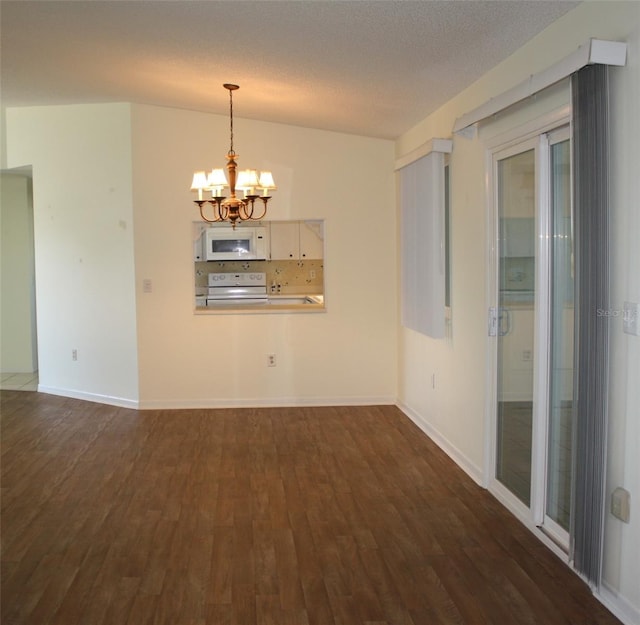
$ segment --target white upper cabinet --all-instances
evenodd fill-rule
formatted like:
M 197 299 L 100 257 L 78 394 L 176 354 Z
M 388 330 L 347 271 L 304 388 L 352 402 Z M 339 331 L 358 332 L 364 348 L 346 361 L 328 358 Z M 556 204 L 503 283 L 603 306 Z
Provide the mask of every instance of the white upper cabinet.
M 322 259 L 324 254 L 324 223 L 320 220 L 312 220 L 299 222 L 300 259 Z
M 312 220 L 308 221 L 270 221 L 270 236 L 271 260 L 289 260 L 322 259 L 324 247 L 323 234 L 323 222 L 319 220 Z
M 271 229 L 270 238 L 271 260 L 295 260 L 299 259 L 300 246 L 299 243 L 299 222 L 277 221 L 273 221 L 269 223 Z

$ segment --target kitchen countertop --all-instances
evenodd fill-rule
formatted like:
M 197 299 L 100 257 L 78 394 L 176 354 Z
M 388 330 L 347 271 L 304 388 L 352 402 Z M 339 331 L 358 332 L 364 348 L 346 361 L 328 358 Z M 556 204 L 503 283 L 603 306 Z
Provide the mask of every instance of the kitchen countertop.
M 262 304 L 226 304 L 197 307 L 195 309 L 195 314 L 218 314 L 264 312 L 321 312 L 326 310 L 323 295 L 283 294 L 276 294 L 268 296 L 268 303 Z M 302 299 L 310 299 L 314 302 L 300 303 L 291 301 Z

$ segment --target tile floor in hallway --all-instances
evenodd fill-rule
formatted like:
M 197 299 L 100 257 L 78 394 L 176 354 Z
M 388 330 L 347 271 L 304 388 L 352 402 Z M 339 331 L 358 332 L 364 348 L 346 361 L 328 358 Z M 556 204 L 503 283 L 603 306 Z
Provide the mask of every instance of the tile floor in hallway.
M 13 373 L 9 372 L 0 374 L 0 390 L 14 390 L 37 391 L 38 383 L 38 372 L 26 373 Z

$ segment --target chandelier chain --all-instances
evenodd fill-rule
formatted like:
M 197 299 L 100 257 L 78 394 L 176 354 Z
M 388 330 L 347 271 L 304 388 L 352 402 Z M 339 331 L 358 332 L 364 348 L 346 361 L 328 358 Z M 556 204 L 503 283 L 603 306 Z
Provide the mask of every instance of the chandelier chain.
M 232 99 L 233 90 L 229 89 L 230 103 L 230 149 L 229 154 L 235 154 L 233 147 L 233 97 Z

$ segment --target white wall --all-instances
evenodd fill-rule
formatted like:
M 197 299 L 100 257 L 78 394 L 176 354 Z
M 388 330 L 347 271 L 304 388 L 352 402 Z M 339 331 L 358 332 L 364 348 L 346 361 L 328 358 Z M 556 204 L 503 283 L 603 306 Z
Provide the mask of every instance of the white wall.
M 25 175 L 3 173 L 0 180 L 1 206 L 1 286 L 0 371 L 5 372 L 21 372 L 28 373 L 37 371 L 37 355 L 34 266 L 33 216 L 30 178 Z
M 326 254 L 325 265 L 326 313 L 306 313 L 194 315 L 193 308 L 193 265 L 190 224 L 199 218 L 189 187 L 193 169 L 224 165 L 228 145 L 228 118 L 150 106 L 115 104 L 10 109 L 7 113 L 9 166 L 33 165 L 37 288 L 40 349 L 40 390 L 130 406 L 153 407 L 338 403 L 393 403 L 396 395 L 396 304 L 389 294 L 396 291 L 393 142 L 237 119 L 234 131 L 240 165 L 273 170 L 278 186 L 267 216 L 277 219 L 319 218 L 325 220 Z M 266 353 L 276 353 L 278 366 L 266 368 Z M 142 292 L 143 279 L 152 279 L 152 293 Z M 79 359 L 71 360 L 75 348 Z
M 635 611 L 636 624 L 640 621 L 640 337 L 623 334 L 622 320 L 619 315 L 611 322 L 610 421 L 608 447 L 607 488 L 609 494 L 619 485 L 631 491 L 632 505 L 631 524 L 625 524 L 607 513 L 606 520 L 604 575 L 605 582 L 614 593 L 619 591 L 623 599 L 628 600 Z M 612 135 L 611 168 L 612 172 L 611 203 L 613 212 L 612 229 L 611 305 L 614 310 L 621 311 L 625 301 L 640 303 L 640 33 L 640 3 L 632 3 L 627 19 L 616 24 L 629 44 L 627 67 L 613 71 L 611 77 L 611 117 Z
M 128 404 L 138 399 L 138 381 L 135 327 L 135 308 L 131 187 L 130 106 L 121 104 L 105 105 L 16 108 L 7 111 L 7 158 L 9 167 L 33 165 L 34 221 L 40 391 Z M 77 350 L 77 361 L 72 361 L 72 350 Z
M 189 187 L 193 170 L 224 166 L 229 137 L 227 117 L 146 106 L 133 106 L 133 155 L 138 342 L 140 365 L 140 397 L 142 406 L 208 406 L 335 403 L 393 403 L 396 395 L 396 304 L 385 292 L 395 293 L 395 240 L 393 142 L 241 119 L 234 120 L 234 142 L 240 168 L 272 169 L 278 188 L 269 204 L 268 219 L 325 219 L 325 287 L 327 310 L 323 313 L 232 314 L 194 315 L 191 223 L 199 217 Z M 278 366 L 267 369 L 266 354 L 275 352 Z M 152 279 L 153 293 L 142 292 L 142 280 Z
M 486 391 L 487 317 L 488 298 L 486 294 L 488 247 L 486 240 L 485 153 L 481 138 L 471 140 L 455 136 L 451 161 L 453 229 L 453 320 L 450 338 L 436 342 L 400 328 L 399 351 L 399 404 L 439 442 L 473 476 L 481 482 L 485 461 L 483 443 Z M 401 157 L 433 137 L 449 137 L 456 118 L 571 53 L 590 37 L 629 42 L 628 66 L 612 71 L 612 101 L 613 227 L 613 258 L 612 285 L 614 306 L 621 309 L 623 300 L 640 301 L 640 253 L 637 243 L 640 233 L 638 173 L 640 169 L 638 111 L 640 107 L 639 35 L 640 2 L 590 2 L 581 4 L 455 98 L 397 140 L 396 155 Z M 623 334 L 620 317 L 612 325 L 610 432 L 609 443 L 608 494 L 617 486 L 623 486 L 632 493 L 632 521 L 627 525 L 607 514 L 604 554 L 604 587 L 600 597 L 629 623 L 640 623 L 640 512 L 636 503 L 640 500 L 640 385 L 640 338 Z M 435 373 L 436 387 L 431 389 L 431 375 Z

